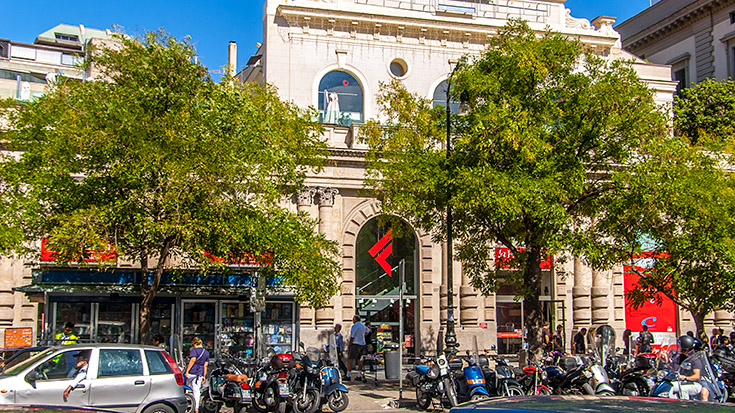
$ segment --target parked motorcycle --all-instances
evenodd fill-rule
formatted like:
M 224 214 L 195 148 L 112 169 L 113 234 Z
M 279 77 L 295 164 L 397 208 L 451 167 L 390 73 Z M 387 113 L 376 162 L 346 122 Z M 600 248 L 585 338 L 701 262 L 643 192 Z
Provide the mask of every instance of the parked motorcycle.
M 486 379 L 488 390 L 491 396 L 519 396 L 524 395 L 523 389 L 519 382 L 516 380 L 516 376 L 512 368 L 506 359 L 495 357 L 495 370 L 490 369 L 487 359 L 480 361 Z
M 419 409 L 425 410 L 429 408 L 434 398 L 440 400 L 446 399 L 452 407 L 457 406 L 458 402 L 457 393 L 454 380 L 449 366 L 449 362 L 445 354 L 435 358 L 427 357 L 423 358 L 427 362 L 416 365 L 413 371 L 409 373 L 409 379 L 416 387 L 416 396 Z
M 611 386 L 609 378 L 605 369 L 601 363 L 604 363 L 615 356 L 615 331 L 610 325 L 603 325 L 596 327 L 592 327 L 587 334 L 588 346 L 595 356 L 590 358 L 588 367 L 592 375 L 590 380 L 590 384 L 595 395 L 604 396 L 615 396 L 615 389 Z
M 273 356 L 262 361 L 252 380 L 252 404 L 254 409 L 259 413 L 272 412 L 285 413 L 291 396 L 291 392 L 289 382 L 289 370 L 295 366 L 295 362 L 292 354 L 286 353 L 281 353 Z
M 629 367 L 625 363 L 620 360 L 618 356 L 608 359 L 605 368 L 612 386 L 616 393 L 624 396 L 645 397 L 649 395 L 652 387 L 655 383 L 655 379 L 648 374 L 654 367 L 655 359 L 644 355 L 638 355 L 635 359 L 633 366 Z
M 242 413 L 246 412 L 248 407 L 251 403 L 251 393 L 247 375 L 245 373 L 246 367 L 240 360 L 229 357 L 226 355 L 221 355 L 219 359 L 215 360 L 212 364 L 212 368 L 209 375 L 208 387 L 202 392 L 201 396 L 200 411 L 203 413 L 218 413 L 223 405 L 232 408 L 235 413 Z
M 546 383 L 547 381 L 546 376 L 546 372 L 540 364 L 531 361 L 528 366 L 526 366 L 522 369 L 523 374 L 516 379 L 522 387 L 525 394 L 528 395 L 550 395 L 552 394 L 551 390 Z
M 309 352 L 299 353 L 294 354 L 294 358 L 295 364 L 294 368 L 289 370 L 289 384 L 291 391 L 291 396 L 289 401 L 295 413 L 315 413 L 321 406 L 321 395 L 320 393 L 321 383 L 319 370 L 317 364 L 319 353 L 317 348 L 315 354 L 311 348 Z M 301 350 L 304 349 L 303 343 L 300 343 Z
M 476 346 L 473 354 L 467 349 L 467 356 L 464 360 L 464 365 L 461 371 L 456 372 L 454 376 L 456 381 L 458 399 L 462 401 L 473 400 L 479 400 L 490 397 L 486 384 L 485 376 L 482 369 L 479 364 L 479 357 Z
M 580 357 L 576 356 L 560 356 L 558 360 L 559 365 L 550 365 L 545 368 L 549 385 L 555 394 L 564 395 L 594 395 L 595 391 L 590 384 L 593 374 Z

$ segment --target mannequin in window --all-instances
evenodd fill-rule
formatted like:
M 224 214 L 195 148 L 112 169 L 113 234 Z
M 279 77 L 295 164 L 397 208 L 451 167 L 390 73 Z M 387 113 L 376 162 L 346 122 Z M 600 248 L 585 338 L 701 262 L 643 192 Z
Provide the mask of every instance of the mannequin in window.
M 327 92 L 325 89 L 325 94 L 327 94 L 328 102 L 324 117 L 324 123 L 333 124 L 337 124 L 340 118 L 339 99 L 337 92 Z

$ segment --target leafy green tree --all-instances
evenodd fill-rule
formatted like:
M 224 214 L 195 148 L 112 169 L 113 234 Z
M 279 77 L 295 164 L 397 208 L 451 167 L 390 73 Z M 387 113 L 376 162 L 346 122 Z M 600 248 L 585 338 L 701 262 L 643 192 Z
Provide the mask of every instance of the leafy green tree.
M 141 295 L 141 340 L 150 340 L 150 309 L 164 271 L 227 271 L 227 263 L 257 259 L 263 264 L 258 272 L 293 290 L 297 300 L 318 307 L 336 293 L 339 268 L 337 245 L 313 231 L 313 222 L 304 215 L 296 215 L 279 206 L 302 186 L 307 169 L 319 170 L 327 155 L 314 109 L 302 110 L 278 98 L 274 87 L 211 81 L 205 68 L 194 61 L 195 50 L 188 40 L 180 42 L 160 30 L 136 39 L 121 36 L 110 47 L 94 48 L 84 65 L 100 75 L 94 81 L 63 80 L 44 97 L 23 106 L 6 100 L 11 128 L 1 136 L 7 148 L 0 166 L 3 224 L 1 235 L 6 247 L 29 255 L 46 235 L 59 264 L 80 263 L 92 251 L 105 251 L 111 244 L 118 255 L 140 263 L 142 276 Z
M 647 143 L 642 161 L 630 164 L 628 168 L 615 176 L 618 185 L 627 190 L 606 198 L 606 210 L 596 229 L 608 235 L 607 240 L 614 240 L 612 260 L 628 259 L 638 256 L 649 256 L 644 265 L 638 264 L 639 288 L 628 293 L 627 297 L 634 307 L 638 307 L 648 300 L 661 300 L 661 293 L 692 314 L 699 335 L 704 333 L 704 317 L 716 309 L 735 310 L 735 298 L 732 293 L 735 283 L 735 181 L 728 170 L 724 169 L 728 159 L 725 153 L 706 151 L 700 146 L 690 145 L 686 138 L 673 137 L 668 139 Z
M 606 60 L 584 53 L 581 43 L 558 33 L 546 32 L 538 35 L 524 23 L 514 21 L 503 27 L 491 41 L 488 50 L 479 57 L 462 59 L 451 77 L 451 93 L 456 100 L 465 96 L 468 114 L 452 117 L 451 157 L 442 147 L 446 138 L 444 112 L 410 93 L 398 81 L 383 87 L 379 98 L 386 122 L 369 122 L 363 130 L 369 147 L 369 183 L 383 202 L 383 209 L 408 217 L 413 223 L 443 239 L 446 232 L 444 214 L 448 203 L 453 211 L 459 259 L 477 287 L 487 292 L 496 290 L 499 280 L 517 285 L 517 296 L 523 297 L 530 350 L 537 355 L 541 352 L 542 313 L 540 303 L 542 272 L 539 264 L 550 254 L 569 252 L 581 255 L 593 250 L 583 229 L 600 209 L 600 195 L 616 188 L 609 176 L 616 166 L 626 163 L 640 143 L 665 133 L 665 123 L 652 98 L 651 92 L 626 62 Z M 504 271 L 492 265 L 494 246 L 500 243 L 512 251 L 517 271 Z
M 707 79 L 690 88 L 683 89 L 680 95 L 674 100 L 674 124 L 678 134 L 687 138 L 692 144 L 710 146 L 714 145 L 720 148 L 727 147 L 732 151 L 732 144 L 735 137 L 735 80 L 718 81 L 713 79 Z

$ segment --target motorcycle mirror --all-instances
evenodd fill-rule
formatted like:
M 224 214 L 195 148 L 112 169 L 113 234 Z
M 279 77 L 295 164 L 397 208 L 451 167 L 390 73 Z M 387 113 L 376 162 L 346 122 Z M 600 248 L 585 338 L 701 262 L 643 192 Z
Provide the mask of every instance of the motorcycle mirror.
M 302 340 L 301 342 L 300 340 L 299 345 L 299 346 L 302 350 L 305 349 L 305 346 Z

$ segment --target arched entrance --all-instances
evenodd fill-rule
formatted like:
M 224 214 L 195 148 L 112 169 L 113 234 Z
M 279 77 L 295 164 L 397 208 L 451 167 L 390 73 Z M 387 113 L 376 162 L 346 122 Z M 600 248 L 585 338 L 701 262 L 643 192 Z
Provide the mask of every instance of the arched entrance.
M 405 260 L 404 304 L 403 308 L 404 330 L 407 352 L 414 352 L 416 347 L 416 337 L 418 321 L 418 269 L 419 258 L 417 237 L 412 228 L 404 221 L 396 217 L 377 216 L 367 220 L 357 233 L 355 245 L 355 310 L 364 320 L 371 321 L 375 333 L 375 343 L 376 351 L 381 351 L 386 345 L 399 344 L 399 324 L 401 307 L 399 297 L 400 288 L 399 261 Z

